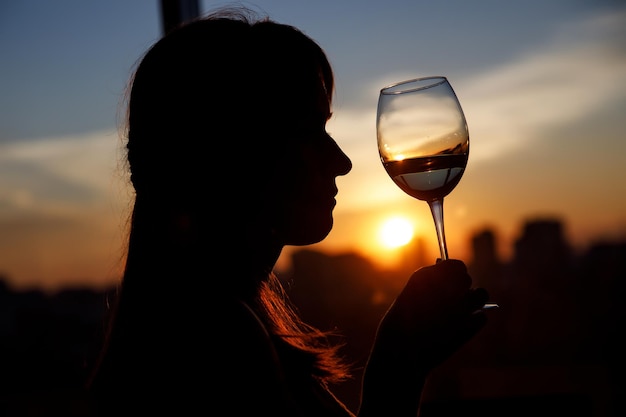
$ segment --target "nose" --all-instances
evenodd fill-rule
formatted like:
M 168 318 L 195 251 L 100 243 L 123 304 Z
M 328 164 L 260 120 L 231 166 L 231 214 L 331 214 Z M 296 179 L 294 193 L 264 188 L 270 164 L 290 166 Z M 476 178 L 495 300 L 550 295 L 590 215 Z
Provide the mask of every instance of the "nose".
M 339 146 L 334 139 L 331 138 L 333 145 L 333 165 L 337 176 L 342 176 L 347 174 L 351 171 L 352 167 L 352 162 Z

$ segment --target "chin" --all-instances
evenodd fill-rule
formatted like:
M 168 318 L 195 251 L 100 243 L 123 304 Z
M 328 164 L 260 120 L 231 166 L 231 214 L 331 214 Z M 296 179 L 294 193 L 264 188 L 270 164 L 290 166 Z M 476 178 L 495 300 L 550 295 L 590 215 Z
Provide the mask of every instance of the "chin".
M 297 233 L 287 233 L 288 238 L 286 240 L 286 244 L 290 245 L 299 246 L 309 245 L 318 243 L 325 239 L 333 228 L 333 218 L 332 217 L 321 220 L 323 219 L 318 219 L 315 221 L 310 221 L 300 225 L 297 229 Z M 295 227 L 292 232 L 296 229 Z

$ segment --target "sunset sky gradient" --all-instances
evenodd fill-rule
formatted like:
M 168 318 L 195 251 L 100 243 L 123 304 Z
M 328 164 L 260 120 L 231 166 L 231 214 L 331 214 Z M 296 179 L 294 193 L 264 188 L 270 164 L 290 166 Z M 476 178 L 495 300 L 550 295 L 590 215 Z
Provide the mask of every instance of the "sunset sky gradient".
M 327 53 L 336 72 L 337 92 L 329 131 L 353 161 L 353 172 L 340 180 L 335 230 L 316 248 L 329 251 L 356 250 L 387 266 L 396 255 L 377 238 L 383 221 L 393 215 L 406 216 L 415 226 L 415 235 L 427 240 L 434 261 L 437 251 L 434 228 L 427 205 L 403 194 L 384 172 L 376 150 L 375 115 L 379 88 L 397 81 L 427 75 L 446 75 L 457 92 L 469 125 L 471 146 L 468 167 L 458 187 L 445 200 L 445 216 L 450 256 L 470 261 L 470 236 L 488 226 L 496 232 L 502 257 L 508 256 L 525 220 L 546 217 L 562 219 L 568 239 L 580 251 L 599 239 L 626 239 L 626 7 L 622 1 L 530 0 L 525 2 L 388 0 L 384 1 L 260 1 L 245 3 L 279 21 L 295 25 L 318 41 Z M 125 184 L 120 134 L 124 88 L 136 60 L 161 35 L 158 1 L 4 1 L 0 6 L 0 55 L 3 61 L 0 82 L 0 274 L 15 288 L 57 289 L 69 285 L 108 286 L 119 278 L 127 217 L 132 194 Z M 202 11 L 228 3 L 203 1 Z

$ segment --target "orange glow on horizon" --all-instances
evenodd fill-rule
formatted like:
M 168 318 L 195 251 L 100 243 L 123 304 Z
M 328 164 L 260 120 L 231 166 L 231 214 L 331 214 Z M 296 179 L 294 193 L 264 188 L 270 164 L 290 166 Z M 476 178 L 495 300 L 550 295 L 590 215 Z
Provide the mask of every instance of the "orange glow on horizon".
M 382 245 L 387 248 L 392 249 L 404 246 L 412 240 L 414 233 L 414 228 L 412 223 L 407 218 L 398 216 L 394 216 L 389 218 L 382 223 L 380 227 L 378 237 Z

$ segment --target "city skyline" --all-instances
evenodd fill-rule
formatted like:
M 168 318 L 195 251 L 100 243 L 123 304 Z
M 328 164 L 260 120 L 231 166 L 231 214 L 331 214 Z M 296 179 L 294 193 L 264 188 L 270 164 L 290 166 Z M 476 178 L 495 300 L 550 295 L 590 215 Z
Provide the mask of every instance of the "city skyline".
M 475 255 L 468 266 L 475 284 L 489 289 L 491 300 L 499 303 L 500 308 L 488 314 L 488 324 L 479 334 L 431 375 L 424 397 L 425 406 L 455 406 L 472 415 L 503 414 L 550 416 L 567 411 L 567 415 L 605 417 L 618 416 L 623 408 L 624 339 L 620 337 L 624 324 L 624 274 L 626 263 L 626 242 L 598 245 L 574 257 L 569 251 L 561 223 L 553 219 L 527 223 L 516 244 L 514 260 L 503 262 L 494 255 L 494 235 L 488 232 L 477 235 L 471 244 Z M 37 291 L 13 292 L 0 281 L 0 332 L 5 342 L 1 345 L 4 371 L 2 405 L 17 406 L 25 400 L 42 408 L 68 406 L 81 401 L 81 388 L 99 349 L 108 302 L 115 292 L 113 287 L 101 291 L 72 289 L 50 295 Z M 337 395 L 353 408 L 359 405 L 361 363 L 367 356 L 378 321 L 402 287 L 414 265 L 407 264 L 399 270 L 382 273 L 366 259 L 354 254 L 330 255 L 306 249 L 297 254 L 293 271 L 283 276 L 287 291 L 307 322 L 322 329 L 331 329 L 346 339 L 342 353 L 354 361 L 354 378 L 335 388 Z M 51 386 L 63 392 L 53 398 L 43 395 Z M 493 413 L 493 406 L 502 411 Z
M 462 257 L 453 257 L 464 261 L 468 266 L 486 256 L 487 251 L 494 251 L 488 258 L 501 264 L 513 264 L 516 259 L 516 248 L 527 236 L 529 230 L 544 230 L 557 234 L 569 252 L 572 260 L 582 258 L 599 247 L 620 247 L 626 244 L 626 239 L 600 238 L 590 241 L 584 247 L 577 247 L 568 237 L 567 226 L 561 218 L 552 216 L 530 217 L 520 222 L 518 233 L 511 243 L 512 248 L 507 252 L 503 252 L 500 232 L 495 228 L 487 226 L 476 230 L 465 239 L 466 247 Z M 324 256 L 333 257 L 354 256 L 366 260 L 382 275 L 402 271 L 406 274 L 418 268 L 435 262 L 439 255 L 435 237 L 430 240 L 419 234 L 401 246 L 387 249 L 387 255 L 390 259 L 382 262 L 364 252 L 351 248 L 332 250 L 327 250 L 320 244 L 286 248 L 275 268 L 276 274 L 288 276 L 292 273 L 293 259 L 298 253 L 312 251 Z M 14 280 L 7 272 L 0 269 L 0 281 L 13 291 L 41 291 L 52 294 L 79 289 L 99 291 L 114 288 L 120 280 L 124 259 L 120 254 L 116 262 L 111 261 L 109 280 L 94 282 L 88 279 L 68 280 L 66 284 L 49 286 L 33 285 L 22 285 Z M 399 276 L 401 286 L 405 276 Z

